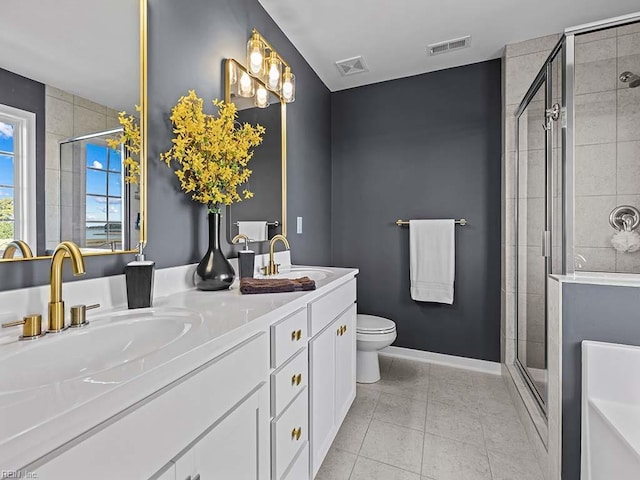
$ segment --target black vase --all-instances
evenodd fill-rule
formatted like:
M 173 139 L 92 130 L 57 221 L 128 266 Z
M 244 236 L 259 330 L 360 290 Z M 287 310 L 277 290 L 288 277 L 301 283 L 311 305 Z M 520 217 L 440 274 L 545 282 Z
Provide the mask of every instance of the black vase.
M 235 270 L 225 256 L 220 248 L 220 223 L 221 217 L 220 213 L 210 213 L 208 214 L 209 228 L 209 247 L 207 252 L 198 265 L 196 271 L 194 278 L 196 287 L 200 290 L 208 291 L 212 291 L 228 289 L 234 281 L 235 275 Z

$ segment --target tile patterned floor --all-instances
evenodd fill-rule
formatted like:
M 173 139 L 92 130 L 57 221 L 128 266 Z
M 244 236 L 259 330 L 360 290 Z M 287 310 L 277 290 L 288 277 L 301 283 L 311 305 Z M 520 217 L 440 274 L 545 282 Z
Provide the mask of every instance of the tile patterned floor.
M 443 366 L 381 356 L 382 379 L 376 384 L 358 386 L 356 398 L 315 480 L 544 480 L 508 391 L 501 377 Z

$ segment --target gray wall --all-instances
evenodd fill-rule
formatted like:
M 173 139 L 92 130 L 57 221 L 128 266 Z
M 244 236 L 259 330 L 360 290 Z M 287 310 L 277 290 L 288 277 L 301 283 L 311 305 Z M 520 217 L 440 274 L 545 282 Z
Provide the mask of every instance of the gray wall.
M 582 361 L 581 344 L 582 340 L 591 340 L 640 346 L 640 325 L 638 319 L 640 308 L 639 288 L 564 283 L 562 293 L 563 297 L 562 326 L 562 426 L 563 435 L 562 442 L 562 480 L 580 480 Z
M 209 102 L 213 97 L 223 98 L 222 60 L 226 57 L 234 57 L 244 63 L 246 43 L 252 27 L 256 27 L 291 65 L 296 77 L 296 102 L 287 106 L 288 168 L 288 220 L 293 262 L 297 263 L 328 264 L 330 260 L 330 193 L 331 189 L 330 112 L 330 93 L 321 81 L 256 0 L 192 0 L 188 2 L 165 0 L 149 0 L 149 50 L 150 144 L 149 240 L 147 252 L 160 268 L 198 261 L 204 253 L 207 242 L 206 208 L 193 203 L 181 192 L 173 172 L 158 160 L 160 153 L 170 147 L 171 129 L 168 117 L 171 108 L 181 95 L 192 89 Z M 295 235 L 295 216 L 304 216 L 305 229 L 302 235 Z M 227 245 L 227 254 L 232 249 Z
M 40 193 L 37 198 L 36 211 L 37 221 L 44 225 L 45 211 L 44 185 L 45 173 L 45 85 L 41 83 L 0 68 L 0 103 L 15 108 L 35 113 L 36 117 L 36 191 Z M 35 253 L 45 251 L 45 234 L 44 228 L 37 231 L 37 246 L 29 245 Z M 0 272 L 0 283 L 2 281 Z
M 232 56 L 244 63 L 246 42 L 253 26 L 258 28 L 291 65 L 296 77 L 296 101 L 288 106 L 288 217 L 293 261 L 300 264 L 330 264 L 331 153 L 330 148 L 330 93 L 321 81 L 256 0 L 191 0 L 187 2 L 164 0 L 149 0 L 149 171 L 148 222 L 149 228 L 148 257 L 156 261 L 159 268 L 197 262 L 206 251 L 207 239 L 206 208 L 193 203 L 180 191 L 178 182 L 172 171 L 159 161 L 159 154 L 170 147 L 171 129 L 169 118 L 170 110 L 180 96 L 193 89 L 208 102 L 214 98 L 223 98 L 222 60 Z M 49 261 L 39 261 L 0 264 L 0 291 L 48 283 Z M 108 256 L 87 258 L 88 274 L 82 278 L 120 274 L 131 256 Z M 295 216 L 304 216 L 304 234 L 295 235 Z M 228 254 L 233 250 L 224 240 L 226 236 L 223 230 L 223 242 Z
M 332 95 L 332 231 L 333 264 L 360 268 L 358 287 L 358 308 L 360 312 L 384 316 L 396 321 L 398 337 L 394 345 L 411 348 L 493 361 L 500 361 L 500 228 L 501 66 L 500 59 L 338 92 Z M 456 267 L 455 300 L 453 305 L 413 302 L 409 296 L 409 228 L 395 226 L 395 219 L 450 218 L 468 218 L 469 225 L 456 228 Z

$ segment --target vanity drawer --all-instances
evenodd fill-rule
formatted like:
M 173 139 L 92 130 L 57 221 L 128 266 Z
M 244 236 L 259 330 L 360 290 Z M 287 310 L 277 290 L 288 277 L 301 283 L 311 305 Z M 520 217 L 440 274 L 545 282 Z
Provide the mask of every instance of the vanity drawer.
M 278 370 L 271 374 L 271 405 L 272 409 L 271 413 L 273 417 L 277 417 L 291 401 L 294 397 L 304 389 L 308 382 L 308 352 L 307 348 L 303 348 L 289 361 Z
M 276 479 L 280 479 L 291 463 L 296 455 L 306 443 L 308 439 L 308 389 L 305 387 L 303 391 L 279 418 L 272 420 L 272 478 Z
M 308 442 L 294 461 L 294 462 L 287 474 L 283 478 L 282 480 L 309 480 L 309 447 Z
M 310 304 L 309 327 L 310 336 L 313 337 L 321 331 L 339 315 L 355 302 L 357 297 L 356 286 L 356 280 L 353 279 Z
M 271 364 L 272 368 L 277 368 L 307 343 L 307 313 L 306 308 L 302 308 L 287 318 L 271 326 Z

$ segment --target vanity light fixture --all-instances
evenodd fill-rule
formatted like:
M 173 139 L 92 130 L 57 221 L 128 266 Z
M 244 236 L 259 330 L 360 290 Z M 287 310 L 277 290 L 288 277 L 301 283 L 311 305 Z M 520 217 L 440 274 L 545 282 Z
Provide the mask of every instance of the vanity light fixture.
M 256 91 L 255 98 L 255 103 L 256 107 L 261 108 L 267 108 L 270 104 L 268 100 L 269 94 L 267 90 L 263 85 L 259 85 Z
M 228 76 L 229 84 L 232 85 L 236 85 L 238 80 L 237 75 L 238 73 L 236 68 L 234 64 L 232 63 L 228 63 L 227 67 L 228 71 Z
M 261 35 L 254 29 L 251 37 L 247 43 L 247 66 L 252 75 L 261 77 L 264 76 L 265 43 L 261 40 Z
M 254 81 L 248 73 L 243 71 L 240 76 L 238 84 L 238 95 L 242 97 L 249 98 L 254 96 L 255 92 Z
M 295 101 L 295 75 L 291 71 L 290 67 L 285 67 L 285 72 L 283 76 L 282 92 L 282 96 L 285 102 L 288 103 Z
M 247 70 L 250 76 L 262 81 L 267 89 L 275 93 L 288 104 L 295 100 L 295 76 L 291 71 L 291 67 L 257 30 L 253 28 L 251 36 L 247 43 Z M 264 105 L 264 108 L 269 105 L 268 100 L 268 94 L 264 100 L 256 97 L 255 102 L 256 106 Z M 240 85 L 238 88 L 238 94 L 245 97 L 254 95 L 248 95 L 248 89 L 240 90 Z M 264 95 L 259 86 L 255 90 L 256 95 Z M 240 80 L 240 84 L 243 79 L 242 74 Z
M 280 91 L 282 84 L 282 63 L 279 59 L 276 53 L 272 51 L 266 63 L 267 65 L 267 73 L 265 77 L 265 82 L 270 90 L 278 92 Z

